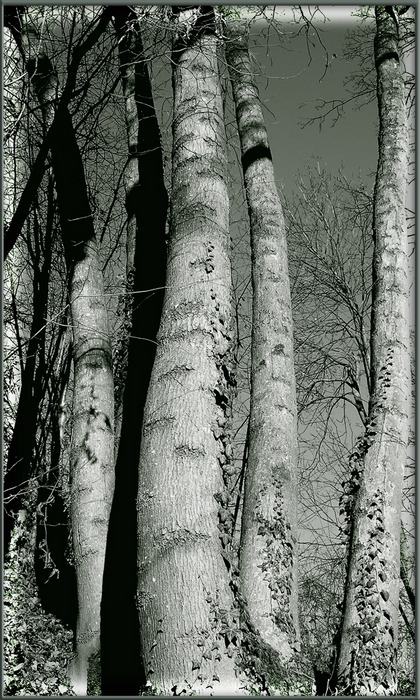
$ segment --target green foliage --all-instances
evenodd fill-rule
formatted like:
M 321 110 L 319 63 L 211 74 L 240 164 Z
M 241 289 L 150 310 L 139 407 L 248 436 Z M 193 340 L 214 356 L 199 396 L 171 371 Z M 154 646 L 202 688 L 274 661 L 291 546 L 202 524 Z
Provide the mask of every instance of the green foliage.
M 22 510 L 13 533 L 8 558 L 4 572 L 4 695 L 42 695 L 48 696 L 75 695 L 70 688 L 67 673 L 67 662 L 72 653 L 72 632 L 67 629 L 53 616 L 44 612 L 38 597 L 33 570 L 34 527 Z

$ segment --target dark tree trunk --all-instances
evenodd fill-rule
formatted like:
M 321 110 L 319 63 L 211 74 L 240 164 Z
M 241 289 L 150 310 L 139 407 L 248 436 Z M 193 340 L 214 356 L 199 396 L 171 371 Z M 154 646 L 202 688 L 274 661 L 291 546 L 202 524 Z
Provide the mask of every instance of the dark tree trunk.
M 82 43 L 73 50 L 72 58 L 67 75 L 67 81 L 61 93 L 59 104 L 54 117 L 47 131 L 37 156 L 33 164 L 26 184 L 9 226 L 4 231 L 3 255 L 5 260 L 19 237 L 30 210 L 31 206 L 42 180 L 46 167 L 45 162 L 53 140 L 59 138 L 60 128 L 58 122 L 61 110 L 67 110 L 76 83 L 78 67 L 81 61 L 106 29 L 111 17 L 109 9 L 105 7 L 95 26 Z M 23 9 L 18 6 L 13 7 L 5 6 L 5 25 L 10 29 L 26 62 L 29 56 L 25 53 L 25 37 L 21 21 Z
M 44 390 L 42 378 L 37 371 L 37 364 L 40 360 L 40 351 L 45 338 L 45 321 L 47 313 L 49 270 L 48 259 L 42 267 L 34 270 L 34 309 L 33 318 L 30 330 L 30 337 L 26 350 L 26 358 L 13 433 L 8 453 L 4 484 L 5 511 L 4 528 L 4 550 L 7 554 L 15 514 L 23 507 L 22 494 L 27 493 L 30 478 L 37 478 L 36 469 L 33 468 L 33 457 L 36 444 L 36 436 L 38 424 L 38 410 L 42 400 Z
M 103 694 L 118 695 L 137 695 L 145 680 L 140 658 L 138 619 L 135 598 L 137 583 L 137 529 L 136 506 L 141 429 L 145 401 L 156 350 L 156 337 L 159 325 L 164 291 L 166 268 L 165 228 L 167 213 L 167 196 L 164 184 L 160 136 L 146 60 L 144 56 L 140 32 L 141 9 L 113 8 L 119 47 L 120 70 L 126 107 L 128 158 L 125 174 L 126 206 L 128 218 L 127 241 L 127 280 L 122 335 L 114 362 L 116 390 L 116 433 L 119 437 L 116 464 L 116 482 L 108 536 L 102 608 L 102 626 Z

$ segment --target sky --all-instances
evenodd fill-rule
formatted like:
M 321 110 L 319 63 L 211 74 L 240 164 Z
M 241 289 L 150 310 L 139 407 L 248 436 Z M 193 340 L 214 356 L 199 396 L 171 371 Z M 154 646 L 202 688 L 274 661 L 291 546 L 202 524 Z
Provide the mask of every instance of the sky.
M 311 47 L 311 61 L 308 52 L 306 38 L 303 32 L 282 47 L 279 38 L 272 31 L 268 58 L 265 46 L 253 49 L 264 67 L 266 79 L 260 78 L 260 96 L 266 108 L 265 116 L 275 168 L 280 186 L 287 193 L 294 189 L 297 175 L 304 172 L 310 162 L 313 166 L 318 160 L 321 167 L 333 172 L 342 166 L 348 177 L 357 176 L 360 170 L 363 176 L 373 175 L 377 159 L 377 109 L 375 100 L 357 111 L 352 104 L 347 105 L 341 118 L 334 125 L 331 119 L 327 119 L 320 129 L 319 122 L 304 127 L 304 122 L 319 114 L 316 108 L 319 100 L 345 99 L 350 96 L 344 82 L 358 67 L 358 60 L 348 60 L 343 54 L 347 35 L 356 27 L 357 21 L 350 13 L 351 7 L 323 7 L 323 12 L 331 21 L 315 23 L 325 50 L 312 30 L 310 38 L 315 45 Z M 291 8 L 277 8 L 276 16 L 285 15 L 284 32 L 291 31 L 290 18 Z M 258 32 L 256 32 L 254 41 L 258 41 Z M 328 68 L 327 63 L 325 48 L 328 52 Z

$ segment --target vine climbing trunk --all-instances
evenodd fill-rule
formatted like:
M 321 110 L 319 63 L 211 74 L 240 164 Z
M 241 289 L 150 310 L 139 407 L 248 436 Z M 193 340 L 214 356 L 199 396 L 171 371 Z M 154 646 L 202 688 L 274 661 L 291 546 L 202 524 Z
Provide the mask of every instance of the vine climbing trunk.
M 138 515 L 138 602 L 142 650 L 148 683 L 164 694 L 235 694 L 241 692 L 235 662 L 233 598 L 220 535 L 229 527 L 227 510 L 220 505 L 224 498 L 224 471 L 228 466 L 228 447 L 224 436 L 231 369 L 231 271 L 225 135 L 213 7 L 200 8 L 173 8 L 173 24 L 176 37 L 172 53 L 174 100 L 171 220 L 167 270 L 167 284 L 156 354 L 144 415 L 139 470 Z
M 248 627 L 257 669 L 269 685 L 279 681 L 285 682 L 299 648 L 299 633 L 297 599 L 297 415 L 293 347 L 293 332 L 285 224 L 281 204 L 276 186 L 270 148 L 248 48 L 247 29 L 242 22 L 227 16 L 226 54 L 233 91 L 241 148 L 243 175 L 249 214 L 252 258 L 253 309 L 252 314 L 251 393 L 248 464 L 246 468 L 239 562 L 243 620 Z
M 409 389 L 407 237 L 405 215 L 405 199 L 408 163 L 408 145 L 404 81 L 400 60 L 397 7 L 377 5 L 375 9 L 376 27 L 374 53 L 377 76 L 377 94 L 379 118 L 378 161 L 374 198 L 373 232 L 374 238 L 371 337 L 371 399 L 366 431 L 352 457 L 353 489 L 349 495 L 347 511 L 350 528 L 348 565 L 342 621 L 338 643 L 338 659 L 335 684 L 340 693 L 351 695 L 397 695 L 396 655 L 398 640 L 398 618 L 400 575 L 400 539 L 402 488 L 409 429 L 408 410 Z

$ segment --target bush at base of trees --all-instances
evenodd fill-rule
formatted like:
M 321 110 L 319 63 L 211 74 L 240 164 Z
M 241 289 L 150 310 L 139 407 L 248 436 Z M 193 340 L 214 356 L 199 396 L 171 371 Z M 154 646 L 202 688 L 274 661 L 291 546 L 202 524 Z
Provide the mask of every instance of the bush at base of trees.
M 34 545 L 34 529 L 29 516 L 25 518 L 25 511 L 20 511 L 11 540 L 8 558 L 4 571 L 4 646 L 3 650 L 4 668 L 4 680 L 3 691 L 6 696 L 16 695 L 21 696 L 35 695 L 56 696 L 73 696 L 67 673 L 68 662 L 72 654 L 73 631 L 64 627 L 56 617 L 43 611 L 37 592 L 37 588 L 33 573 Z

